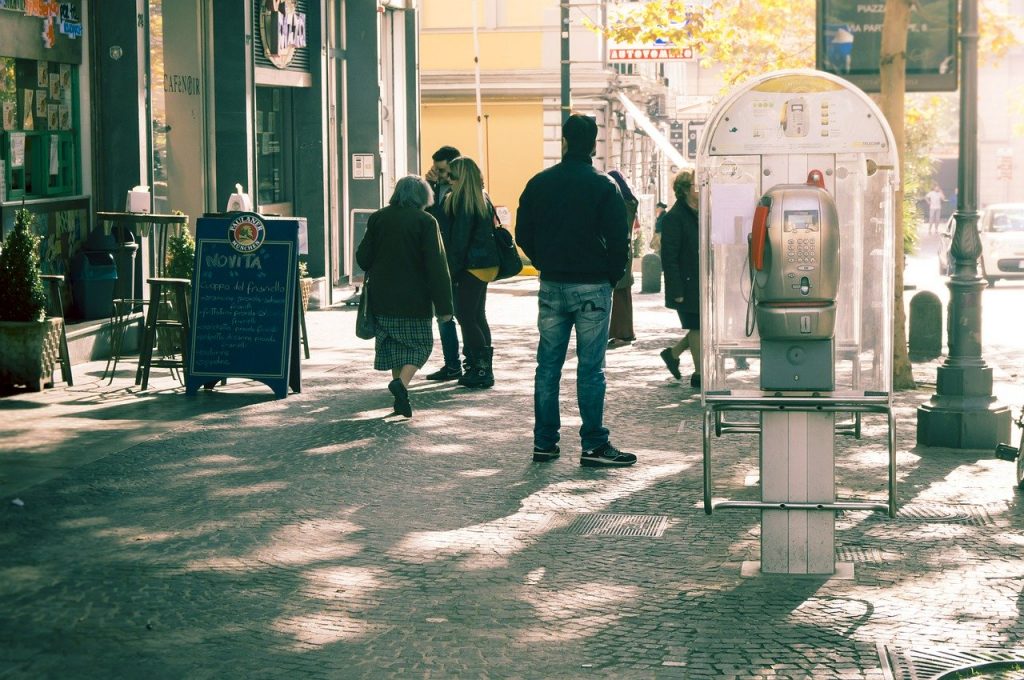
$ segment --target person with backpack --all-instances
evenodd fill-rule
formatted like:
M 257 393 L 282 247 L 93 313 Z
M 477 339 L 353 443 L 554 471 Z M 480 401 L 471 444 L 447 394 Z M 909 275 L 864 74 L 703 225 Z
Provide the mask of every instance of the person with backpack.
M 484 190 L 482 174 L 477 164 L 471 158 L 459 157 L 449 162 L 449 176 L 452 187 L 442 206 L 443 233 L 447 230 L 446 254 L 454 288 L 455 314 L 461 330 L 467 367 L 459 381 L 460 385 L 472 388 L 488 388 L 494 385 L 492 337 L 486 314 L 486 299 L 488 284 L 498 276 L 499 258 L 494 236 L 494 209 Z

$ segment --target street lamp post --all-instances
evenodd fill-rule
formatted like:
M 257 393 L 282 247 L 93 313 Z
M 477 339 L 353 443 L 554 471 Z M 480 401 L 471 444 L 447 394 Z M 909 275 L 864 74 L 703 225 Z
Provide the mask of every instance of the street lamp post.
M 564 122 L 571 113 L 571 92 L 570 87 L 571 75 L 570 26 L 570 0 L 561 0 L 560 5 L 560 46 L 561 50 L 560 69 L 560 122 Z
M 981 326 L 982 294 L 987 283 L 977 274 L 981 247 L 977 226 L 977 118 L 978 0 L 963 0 L 960 42 L 960 110 L 958 194 L 951 251 L 954 265 L 949 285 L 950 296 L 947 333 L 949 350 L 945 363 L 937 369 L 936 394 L 918 409 L 917 444 L 968 449 L 994 448 L 999 442 L 1010 439 L 1010 411 L 992 395 L 993 374 L 982 357 Z

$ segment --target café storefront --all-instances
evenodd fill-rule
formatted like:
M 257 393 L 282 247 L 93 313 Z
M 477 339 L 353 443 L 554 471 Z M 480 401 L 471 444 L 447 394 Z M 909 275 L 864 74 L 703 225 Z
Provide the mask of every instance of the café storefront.
M 0 225 L 9 230 L 15 205 L 22 204 L 43 216 L 44 260 L 52 273 L 65 273 L 75 252 L 97 225 L 96 212 L 124 212 L 129 190 L 147 187 L 149 210 L 154 213 L 184 212 L 193 226 L 198 216 L 225 210 L 237 184 L 251 197 L 254 209 L 269 214 L 300 216 L 307 221 L 308 271 L 318 281 L 313 304 L 337 303 L 354 270 L 353 253 L 359 234 L 353 215 L 380 207 L 399 176 L 418 171 L 419 113 L 416 62 L 418 34 L 414 0 L 247 0 L 241 3 L 206 0 L 0 0 L 0 162 Z M 154 267 L 148 236 L 131 225 L 114 233 L 141 244 L 130 295 L 145 296 L 143 283 Z M 53 46 L 44 45 L 43 24 L 52 22 Z M 97 345 L 75 360 L 102 357 L 103 348 Z

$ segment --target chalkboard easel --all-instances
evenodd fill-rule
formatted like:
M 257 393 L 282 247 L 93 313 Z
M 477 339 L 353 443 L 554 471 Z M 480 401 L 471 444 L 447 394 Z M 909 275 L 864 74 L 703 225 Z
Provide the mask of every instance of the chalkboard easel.
M 189 363 L 186 381 L 186 394 L 195 394 L 199 387 L 210 387 L 229 377 L 241 377 L 264 382 L 279 399 L 287 396 L 289 386 L 296 393 L 301 392 L 299 327 L 298 248 L 299 221 L 292 218 L 271 218 L 252 213 L 234 213 L 222 216 L 201 218 L 197 221 L 195 264 L 193 277 Z

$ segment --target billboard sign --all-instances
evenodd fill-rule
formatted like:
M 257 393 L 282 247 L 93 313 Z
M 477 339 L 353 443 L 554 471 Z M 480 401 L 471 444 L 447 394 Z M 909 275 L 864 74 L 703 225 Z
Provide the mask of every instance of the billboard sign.
M 817 29 L 817 68 L 843 77 L 867 92 L 878 92 L 880 88 L 880 57 L 885 2 L 870 3 L 856 0 L 818 0 Z M 906 86 L 908 92 L 956 91 L 958 82 L 957 45 L 958 11 L 957 0 L 921 0 L 911 11 L 907 40 Z

